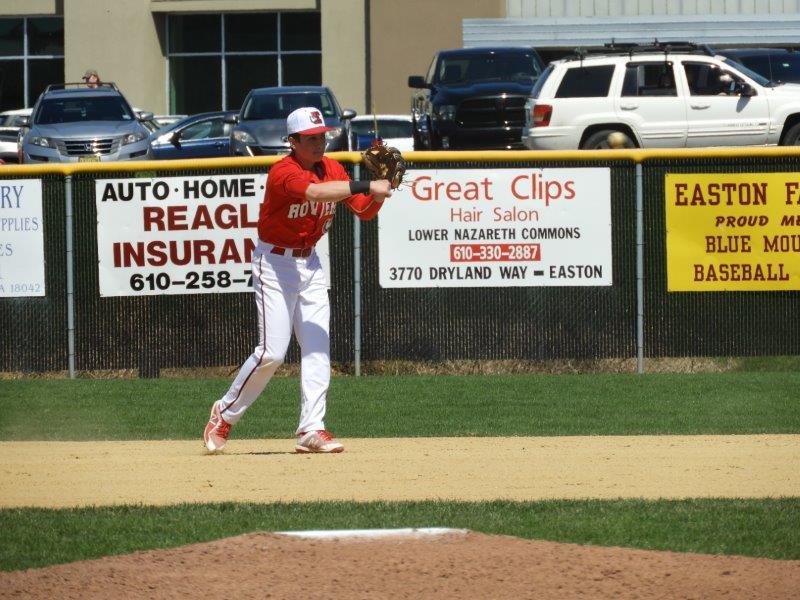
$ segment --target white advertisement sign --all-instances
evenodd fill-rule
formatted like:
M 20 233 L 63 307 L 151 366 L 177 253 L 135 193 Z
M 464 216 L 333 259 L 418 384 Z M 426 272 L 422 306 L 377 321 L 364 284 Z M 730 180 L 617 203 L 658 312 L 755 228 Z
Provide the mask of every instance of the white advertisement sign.
M 100 296 L 113 296 L 243 292 L 251 289 L 251 258 L 256 244 L 259 207 L 265 193 L 266 174 L 242 174 L 238 175 L 96 180 L 97 230 Z
M 244 174 L 237 175 L 96 180 L 97 229 L 100 296 L 125 296 L 246 292 L 252 290 L 251 259 L 258 240 L 257 227 L 259 207 L 264 198 L 267 174 Z M 330 283 L 328 240 L 326 235 L 318 242 L 317 251 Z
M 22 180 L 0 180 L 0 297 L 25 297 L 45 295 L 45 279 L 44 246 L 42 211 L 42 189 L 40 180 L 26 179 Z
M 425 287 L 585 286 L 608 286 L 612 284 L 610 173 L 609 168 L 568 168 L 534 169 L 515 168 L 486 170 L 454 169 L 407 171 L 402 187 L 389 198 L 379 214 L 379 282 L 384 288 Z

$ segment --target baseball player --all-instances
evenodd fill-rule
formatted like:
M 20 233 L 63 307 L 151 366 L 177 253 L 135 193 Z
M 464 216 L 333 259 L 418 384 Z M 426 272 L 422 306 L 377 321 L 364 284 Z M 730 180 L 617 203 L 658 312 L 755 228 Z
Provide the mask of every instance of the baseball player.
M 338 202 L 342 202 L 363 221 L 374 218 L 391 192 L 390 182 L 386 180 L 352 182 L 341 164 L 323 155 L 326 144 L 325 134 L 332 127 L 326 127 L 320 109 L 305 106 L 294 111 L 287 117 L 287 130 L 291 153 L 276 163 L 268 173 L 266 194 L 259 213 L 258 230 L 259 239 L 252 261 L 253 286 L 257 305 L 259 341 L 254 351 L 241 368 L 226 394 L 212 406 L 210 419 L 204 431 L 204 443 L 210 453 L 224 449 L 231 428 L 260 394 L 283 361 L 293 332 L 301 349 L 301 409 L 295 451 L 301 453 L 334 453 L 343 451 L 343 446 L 325 428 L 326 400 L 330 379 L 329 301 L 325 275 L 314 248 L 319 239 L 330 228 Z

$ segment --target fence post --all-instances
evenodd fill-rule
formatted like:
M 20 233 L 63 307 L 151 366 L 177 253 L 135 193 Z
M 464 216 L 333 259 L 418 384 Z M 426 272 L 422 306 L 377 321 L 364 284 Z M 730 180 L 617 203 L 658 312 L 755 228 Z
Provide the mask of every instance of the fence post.
M 636 314 L 637 356 L 637 372 L 640 374 L 644 373 L 644 230 L 643 207 L 643 190 L 642 167 L 641 162 L 637 162 L 635 166 L 636 220 L 636 297 L 637 307 Z
M 361 258 L 361 228 L 360 219 L 354 213 L 353 217 L 354 223 L 353 227 L 354 261 L 354 288 L 353 292 L 354 296 L 354 373 L 357 378 L 361 375 L 361 278 L 360 274 Z M 360 180 L 360 164 L 356 163 L 354 166 L 354 180 Z
M 66 282 L 67 304 L 68 344 L 68 358 L 69 378 L 75 379 L 75 359 L 74 290 L 73 253 L 73 210 L 72 175 L 65 175 L 65 192 L 66 214 L 65 222 L 66 244 Z

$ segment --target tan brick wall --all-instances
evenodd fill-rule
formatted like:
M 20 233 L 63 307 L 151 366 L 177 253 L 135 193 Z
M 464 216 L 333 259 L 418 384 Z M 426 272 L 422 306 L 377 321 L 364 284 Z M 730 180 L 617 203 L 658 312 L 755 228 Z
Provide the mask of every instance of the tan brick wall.
M 407 85 L 408 75 L 423 75 L 428 68 L 433 55 L 439 49 L 462 47 L 462 18 L 500 18 L 505 16 L 506 0 L 405 0 L 401 1 L 371 0 L 370 6 L 371 97 L 373 103 L 368 112 L 410 114 L 411 89 Z

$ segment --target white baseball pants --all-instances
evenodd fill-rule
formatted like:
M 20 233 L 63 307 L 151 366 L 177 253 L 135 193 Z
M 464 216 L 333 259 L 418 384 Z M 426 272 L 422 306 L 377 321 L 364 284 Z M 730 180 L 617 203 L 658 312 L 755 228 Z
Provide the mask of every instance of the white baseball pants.
M 330 310 L 326 278 L 316 251 L 306 258 L 294 258 L 289 250 L 283 255 L 271 253 L 273 246 L 260 241 L 253 254 L 252 267 L 253 283 L 258 315 L 259 341 L 252 354 L 243 365 L 228 391 L 219 402 L 221 416 L 228 423 L 235 424 L 251 404 L 256 400 L 278 368 L 283 363 L 293 331 L 301 350 L 301 401 L 299 425 L 296 433 L 325 429 L 326 398 L 330 380 L 330 343 L 329 332 Z

